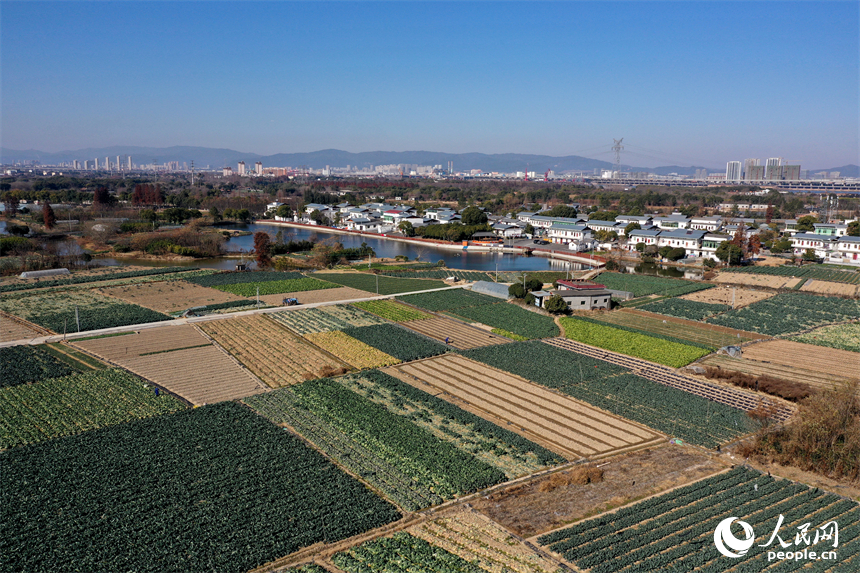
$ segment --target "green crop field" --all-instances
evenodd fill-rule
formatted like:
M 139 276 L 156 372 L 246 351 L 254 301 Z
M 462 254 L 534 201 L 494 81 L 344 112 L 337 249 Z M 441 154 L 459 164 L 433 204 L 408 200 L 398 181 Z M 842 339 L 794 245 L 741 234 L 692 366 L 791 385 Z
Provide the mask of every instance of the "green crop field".
M 68 364 L 56 358 L 42 346 L 16 346 L 5 348 L 0 348 L 0 388 L 36 382 L 46 379 L 60 377 L 72 374 L 78 371 L 74 369 Z
M 755 335 L 725 332 L 708 328 L 696 323 L 681 323 L 665 320 L 658 316 L 641 315 L 632 311 L 624 310 L 611 311 L 613 312 L 594 314 L 591 318 L 577 317 L 581 320 L 589 320 L 609 324 L 621 329 L 678 342 L 715 349 L 725 346 L 739 344 L 757 338 Z
M 415 333 L 405 328 L 392 324 L 380 324 L 371 326 L 347 328 L 343 330 L 346 334 L 403 361 L 410 361 L 446 353 L 449 347 L 438 342 Z
M 752 431 L 751 421 L 743 411 L 633 375 L 625 368 L 536 341 L 528 341 L 481 348 L 460 352 L 466 357 L 512 373 L 534 382 L 560 391 L 573 397 L 620 416 L 643 424 L 669 435 L 706 447 L 711 447 Z
M 353 306 L 372 313 L 385 319 L 395 322 L 401 322 L 431 318 L 431 315 L 391 300 L 377 300 L 353 303 Z
M 41 279 L 37 281 L 16 284 L 0 285 L 0 293 L 41 288 L 64 286 L 89 283 L 144 277 L 158 277 L 175 273 L 189 273 L 194 271 L 186 267 L 166 267 L 131 271 L 124 271 L 112 269 L 107 269 L 97 274 L 75 275 L 54 279 Z
M 539 537 L 538 543 L 559 554 L 582 570 L 598 573 L 611 573 L 623 571 L 792 571 L 856 571 L 860 562 L 860 505 L 839 496 L 787 480 L 776 479 L 744 466 L 623 508 L 615 512 L 582 521 L 570 527 Z M 748 550 L 733 558 L 725 557 L 718 552 L 714 542 L 718 524 L 728 519 L 743 521 L 754 535 L 754 542 Z M 775 566 L 769 552 L 803 552 L 807 549 L 815 552 L 836 551 L 836 560 L 794 559 L 784 560 Z M 838 536 L 820 539 L 820 533 L 838 531 Z M 805 524 L 809 529 L 807 540 L 797 531 Z M 772 535 L 778 529 L 779 541 Z
M 37 292 L 4 296 L 0 301 L 0 309 L 58 333 L 78 331 L 78 321 L 80 325 L 80 331 L 94 330 L 119 326 L 171 320 L 170 316 L 136 305 L 117 301 L 111 298 L 87 291 L 51 292 Z
M 319 431 L 314 429 L 321 421 L 334 429 L 328 435 L 337 434 L 367 450 L 376 463 L 381 470 L 378 486 L 407 508 L 413 509 L 471 492 L 505 480 L 505 474 L 500 470 L 443 440 L 398 414 L 331 379 L 316 379 L 288 388 L 244 399 L 245 403 L 277 423 L 289 423 L 304 414 L 295 408 L 307 410 L 317 418 L 310 423 L 299 424 L 302 430 Z M 363 460 L 348 451 L 349 445 L 333 448 L 336 457 L 338 451 L 347 450 L 348 456 L 337 456 L 360 472 Z M 399 483 L 409 491 L 398 492 L 396 487 L 388 483 Z M 373 473 L 362 472 L 364 477 L 375 483 Z M 313 441 L 313 433 L 307 437 Z
M 501 299 L 463 289 L 453 289 L 444 291 L 418 294 L 396 297 L 400 300 L 414 306 L 435 312 L 444 311 L 449 311 L 460 308 L 500 303 Z
M 624 330 L 603 324 L 564 316 L 560 321 L 566 338 L 615 352 L 674 367 L 681 367 L 710 353 L 711 349 L 682 343 Z
M 238 403 L 226 402 L 6 451 L 0 457 L 0 571 L 134 571 L 160 573 L 167 571 L 217 571 L 221 573 L 242 573 L 317 542 L 341 540 L 400 518 L 398 511 L 298 439 Z
M 494 274 L 483 271 L 475 271 L 452 269 L 439 269 L 435 270 L 421 270 L 411 271 L 407 270 L 395 271 L 380 271 L 379 275 L 407 278 L 440 279 L 445 279 L 451 277 L 455 277 L 461 280 L 470 282 L 477 281 L 492 281 Z
M 603 272 L 594 281 L 603 284 L 609 289 L 629 292 L 633 293 L 634 297 L 638 297 L 655 294 L 666 296 L 677 296 L 713 287 L 713 285 L 706 283 L 695 282 L 678 279 L 646 275 L 626 274 L 611 272 Z
M 344 286 L 376 294 L 387 295 L 443 288 L 447 286 L 444 282 L 426 279 L 400 278 L 353 272 L 345 273 L 329 273 L 319 272 L 314 273 L 314 277 Z
M 183 404 L 168 394 L 162 393 L 156 398 L 154 388 L 134 375 L 116 368 L 47 379 L 34 383 L 0 388 L 0 449 L 38 442 L 61 436 L 67 436 L 106 426 L 177 411 L 186 408 Z
M 328 289 L 340 287 L 339 285 L 313 278 L 302 277 L 284 280 L 269 280 L 262 282 L 249 282 L 233 284 L 217 285 L 213 287 L 218 290 L 246 297 L 253 297 L 259 292 L 260 295 L 265 295 Z
M 792 340 L 822 346 L 834 348 L 856 352 L 860 352 L 860 323 L 850 323 L 823 327 L 791 338 Z
M 260 283 L 272 281 L 280 281 L 300 279 L 304 277 L 301 273 L 295 272 L 261 271 L 254 271 L 252 272 L 222 272 L 195 277 L 185 278 L 186 281 L 200 286 L 211 287 L 246 284 L 251 283 Z
M 371 541 L 337 554 L 333 557 L 333 561 L 338 568 L 349 573 L 366 573 L 374 571 L 387 572 L 401 571 L 406 572 L 486 573 L 486 570 L 422 539 L 405 532 L 398 532 L 392 536 Z
M 385 320 L 365 311 L 349 305 L 332 305 L 307 309 L 293 310 L 272 313 L 268 316 L 283 325 L 300 334 L 305 334 L 338 330 L 342 330 L 346 328 L 379 324 L 388 324 Z
M 731 306 L 720 304 L 713 304 L 700 302 L 677 298 L 670 298 L 638 306 L 639 311 L 640 310 L 697 321 L 703 320 L 711 316 L 730 310 Z
M 782 293 L 773 297 L 753 303 L 746 307 L 730 311 L 706 320 L 710 323 L 775 336 L 798 332 L 831 323 L 848 321 L 860 317 L 860 301 L 798 293 Z
M 502 302 L 497 304 L 458 308 L 450 312 L 456 316 L 462 318 L 469 322 L 478 322 L 496 328 L 504 330 L 529 339 L 559 336 L 559 330 L 552 317 L 543 315 L 527 310 L 516 305 Z

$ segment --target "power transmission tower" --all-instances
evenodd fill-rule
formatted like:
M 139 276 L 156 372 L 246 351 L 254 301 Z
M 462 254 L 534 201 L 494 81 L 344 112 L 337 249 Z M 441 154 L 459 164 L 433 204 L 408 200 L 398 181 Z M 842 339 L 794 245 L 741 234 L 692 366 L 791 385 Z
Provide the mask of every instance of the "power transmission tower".
M 623 138 L 616 140 L 613 137 L 614 144 L 612 149 L 615 153 L 615 168 L 616 172 L 618 172 L 620 177 L 620 163 L 621 151 L 625 148 L 621 145 Z

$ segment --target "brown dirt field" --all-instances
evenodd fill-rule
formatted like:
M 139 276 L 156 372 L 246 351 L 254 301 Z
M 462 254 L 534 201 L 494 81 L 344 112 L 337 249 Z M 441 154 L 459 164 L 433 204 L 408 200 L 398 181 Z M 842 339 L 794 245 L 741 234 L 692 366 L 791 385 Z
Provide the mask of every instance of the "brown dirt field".
M 755 259 L 755 266 L 775 267 L 779 267 L 785 265 L 786 259 L 778 257 L 766 256 L 760 256 Z
M 829 491 L 841 495 L 850 497 L 856 500 L 860 498 L 860 483 L 849 481 L 845 479 L 830 478 L 817 473 L 805 471 L 798 468 L 771 463 L 756 457 L 751 457 L 746 463 L 759 471 L 772 473 L 773 475 Z M 739 462 L 744 460 L 735 454 L 734 457 L 728 457 L 733 462 Z M 732 451 L 737 448 L 732 447 Z
M 239 300 L 250 300 L 240 296 L 178 280 L 175 281 L 144 283 L 95 289 L 100 293 L 164 313 L 180 311 L 193 307 Z
M 559 563 L 548 555 L 539 553 L 486 516 L 468 508 L 460 506 L 439 516 L 435 516 L 419 524 L 406 529 L 408 533 L 425 540 L 432 545 L 442 548 L 472 563 L 479 562 L 481 567 L 491 573 L 551 573 L 559 570 Z
M 662 435 L 646 427 L 613 415 L 513 375 L 470 360 L 458 355 L 447 354 L 386 369 L 387 372 L 414 386 L 427 391 L 427 384 L 437 391 L 433 394 L 467 409 L 571 459 L 587 456 L 597 456 L 618 450 L 643 446 L 662 440 Z
M 430 318 L 399 323 L 403 326 L 441 342 L 445 341 L 446 337 L 450 338 L 449 345 L 459 349 L 468 349 L 485 346 L 513 342 L 507 338 L 491 334 L 482 329 L 477 329 L 471 326 L 445 318 Z
M 216 347 L 192 325 L 153 328 L 126 335 L 74 342 L 73 345 L 121 366 L 198 405 L 240 398 L 265 391 L 265 387 L 225 353 Z
M 858 285 L 840 283 L 817 280 L 812 280 L 800 288 L 801 291 L 823 294 L 856 297 L 858 294 Z
M 743 359 L 748 359 L 810 370 L 838 378 L 853 379 L 860 379 L 860 353 L 818 346 L 786 340 L 774 340 L 745 346 L 743 350 Z
M 267 384 L 273 388 L 295 384 L 307 379 L 319 377 L 323 368 L 336 369 L 350 366 L 343 362 L 315 347 L 267 317 L 260 315 L 253 315 L 203 323 L 200 327 L 227 351 Z
M 774 296 L 776 292 L 770 292 L 739 288 L 733 288 L 726 286 L 718 286 L 713 288 L 684 295 L 678 298 L 687 300 L 706 303 L 731 305 L 734 296 L 734 302 L 735 308 L 740 308 L 748 305 Z
M 523 484 L 518 484 L 500 492 L 472 502 L 473 507 L 520 536 L 529 538 L 566 525 L 570 523 L 691 482 L 712 475 L 728 468 L 726 461 L 689 446 L 666 445 L 641 451 L 624 454 L 596 463 L 604 472 L 602 482 L 579 485 L 573 484 L 555 488 L 548 488 L 542 484 L 553 479 L 553 473 Z
M 20 319 L 12 318 L 4 313 L 0 313 L 0 342 L 5 342 L 29 339 L 42 336 L 49 334 L 49 331 L 43 329 L 41 330 L 34 325 L 31 326 Z
M 344 300 L 363 299 L 373 296 L 367 292 L 347 287 L 334 288 L 318 290 L 260 296 L 260 300 L 270 305 L 281 305 L 283 298 L 296 298 L 301 305 L 328 302 L 335 302 Z
M 720 284 L 738 284 L 776 289 L 783 288 L 792 288 L 805 279 L 801 279 L 793 277 L 789 277 L 765 275 L 760 275 L 732 272 L 724 272 L 719 274 L 713 281 Z
M 816 388 L 832 388 L 834 382 L 849 381 L 830 374 L 802 368 L 777 364 L 762 362 L 745 358 L 738 359 L 725 356 L 711 356 L 698 363 L 704 366 L 715 366 L 727 371 L 735 371 L 757 376 L 766 375 L 785 380 L 807 384 Z

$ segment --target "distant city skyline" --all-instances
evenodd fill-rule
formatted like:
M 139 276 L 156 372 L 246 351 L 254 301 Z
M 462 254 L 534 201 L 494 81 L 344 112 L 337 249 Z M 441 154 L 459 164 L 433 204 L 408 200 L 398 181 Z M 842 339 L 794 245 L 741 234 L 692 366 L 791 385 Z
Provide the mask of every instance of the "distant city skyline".
M 353 152 L 425 150 L 453 153 L 576 155 L 613 162 L 611 140 L 624 137 L 623 163 L 640 166 L 697 165 L 713 169 L 752 157 L 785 157 L 814 169 L 860 163 L 860 66 L 858 36 L 860 5 L 855 1 L 787 2 L 418 2 L 25 2 L 10 0 L 0 10 L 0 67 L 2 74 L 0 145 L 5 148 L 57 151 L 127 145 L 161 147 L 180 145 L 242 149 L 262 155 L 342 148 Z

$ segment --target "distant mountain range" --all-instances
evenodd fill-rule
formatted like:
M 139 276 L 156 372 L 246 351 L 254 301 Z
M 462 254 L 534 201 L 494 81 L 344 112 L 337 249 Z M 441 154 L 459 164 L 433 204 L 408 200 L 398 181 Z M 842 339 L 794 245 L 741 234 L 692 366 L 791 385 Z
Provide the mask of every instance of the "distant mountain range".
M 423 151 L 385 152 L 381 151 L 354 153 L 332 149 L 303 153 L 264 155 L 216 148 L 178 146 L 163 148 L 124 146 L 92 148 L 51 153 L 35 150 L 16 150 L 0 148 L 0 163 L 37 160 L 44 165 L 88 160 L 131 155 L 135 164 L 162 163 L 176 161 L 190 164 L 192 160 L 199 169 L 208 166 L 213 169 L 229 166 L 234 168 L 239 161 L 245 161 L 252 170 L 254 162 L 260 161 L 266 167 L 291 167 L 306 166 L 314 169 L 351 166 L 362 168 L 370 166 L 397 164 L 440 165 L 446 168 L 449 161 L 453 162 L 455 171 L 478 169 L 488 172 L 512 172 L 529 170 L 542 173 L 551 168 L 556 173 L 612 168 L 614 163 L 577 156 L 556 157 L 543 155 L 517 154 L 489 154 L 475 153 L 457 154 Z M 697 169 L 705 169 L 709 172 L 723 172 L 723 168 L 708 168 L 700 166 L 665 166 L 652 168 L 621 165 L 624 171 L 643 171 L 663 175 L 671 173 L 694 175 Z M 840 171 L 843 176 L 860 177 L 860 169 L 856 164 L 839 167 L 810 170 L 810 172 L 827 171 Z

